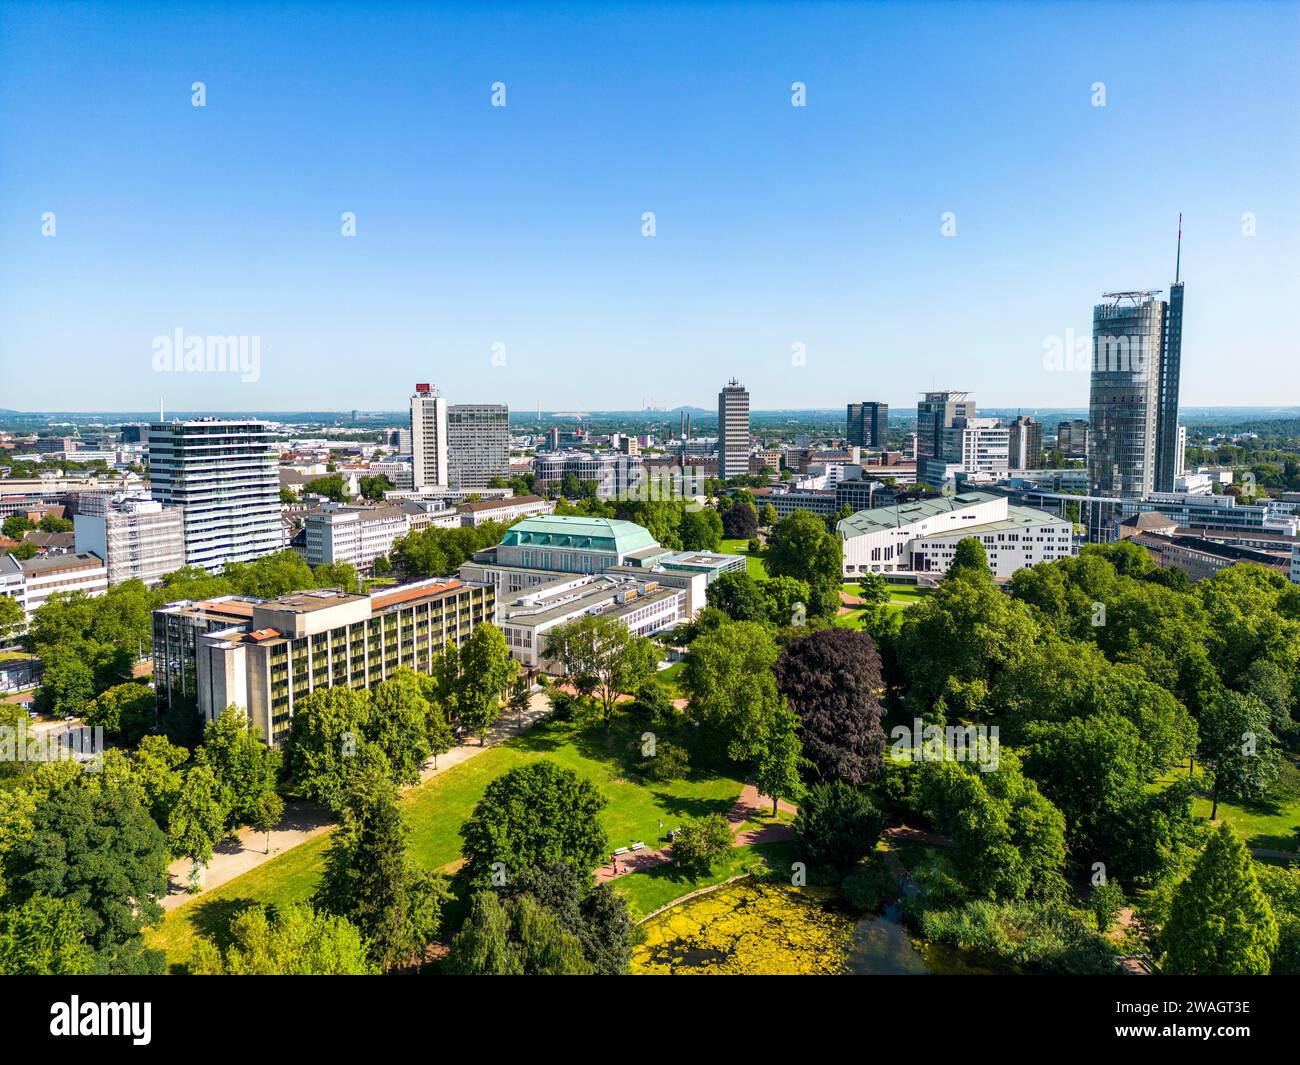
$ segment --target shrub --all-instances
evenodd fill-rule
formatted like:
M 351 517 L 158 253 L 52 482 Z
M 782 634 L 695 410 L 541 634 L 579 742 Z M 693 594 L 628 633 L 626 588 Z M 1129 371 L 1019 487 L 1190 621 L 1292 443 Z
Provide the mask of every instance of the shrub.
M 676 832 L 672 846 L 672 856 L 674 863 L 690 874 L 696 876 L 708 874 L 721 856 L 729 850 L 733 843 L 733 837 L 730 826 L 722 815 L 714 813 L 701 818 L 688 821 Z
M 883 826 L 880 814 L 872 800 L 845 783 L 836 781 L 814 786 L 801 805 L 794 826 L 795 838 L 800 857 L 812 866 L 841 873 L 849 869 L 874 848 Z
M 850 871 L 841 884 L 841 890 L 846 900 L 854 909 L 863 914 L 876 913 L 898 894 L 899 885 L 885 861 L 874 855 Z
M 690 773 L 689 753 L 682 747 L 670 742 L 657 742 L 655 755 L 644 759 L 638 763 L 638 770 L 648 779 L 660 782 L 664 782 L 681 779 Z

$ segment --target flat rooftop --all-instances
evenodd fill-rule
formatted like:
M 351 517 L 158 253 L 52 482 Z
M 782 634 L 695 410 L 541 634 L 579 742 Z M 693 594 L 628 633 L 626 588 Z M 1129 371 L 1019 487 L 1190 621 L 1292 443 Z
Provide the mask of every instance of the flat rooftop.
M 971 491 L 890 506 L 878 507 L 860 511 L 837 523 L 837 529 L 844 537 L 888 531 L 946 513 L 957 512 L 979 504 L 1007 498 L 998 494 L 976 491 Z

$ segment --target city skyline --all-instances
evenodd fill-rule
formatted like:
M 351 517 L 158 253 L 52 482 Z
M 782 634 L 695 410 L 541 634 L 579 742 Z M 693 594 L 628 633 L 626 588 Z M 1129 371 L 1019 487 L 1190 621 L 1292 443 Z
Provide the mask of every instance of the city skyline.
M 913 5 L 812 8 L 794 26 L 780 11 L 648 8 L 634 16 L 590 12 L 570 26 L 563 6 L 524 11 L 388 10 L 362 29 L 321 19 L 306 33 L 285 13 L 188 15 L 162 6 L 142 20 L 97 8 L 7 6 L 0 15 L 0 139 L 12 146 L 0 184 L 0 406 L 21 410 L 151 409 L 274 410 L 401 407 L 407 380 L 437 380 L 447 396 L 555 410 L 636 410 L 648 394 L 707 409 L 719 382 L 739 375 L 761 409 L 831 409 L 865 391 L 901 406 L 926 389 L 973 388 L 987 407 L 1087 407 L 1088 374 L 1048 369 L 1047 349 L 1086 338 L 1099 294 L 1129 286 L 1169 290 L 1178 213 L 1184 212 L 1183 276 L 1197 292 L 1184 326 L 1182 405 L 1263 405 L 1291 374 L 1298 348 L 1280 312 L 1298 293 L 1289 260 L 1300 202 L 1293 144 L 1300 122 L 1286 103 L 1296 78 L 1295 9 L 1260 6 L 1125 9 L 1125 35 L 1109 33 L 1113 9 L 970 8 L 929 27 Z M 156 340 L 183 335 L 256 338 L 259 364 L 251 374 L 160 372 Z M 170 43 L 146 73 L 128 65 L 155 33 Z M 655 380 L 622 371 L 619 363 L 654 366 Z M 654 47 L 670 25 L 678 48 Z M 369 77 L 380 56 L 389 81 Z

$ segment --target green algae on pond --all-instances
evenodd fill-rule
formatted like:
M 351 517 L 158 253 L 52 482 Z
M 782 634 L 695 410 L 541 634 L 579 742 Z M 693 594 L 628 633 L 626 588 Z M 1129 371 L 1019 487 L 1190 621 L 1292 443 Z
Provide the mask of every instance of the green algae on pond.
M 856 921 L 828 905 L 818 892 L 753 881 L 737 882 L 669 909 L 645 924 L 645 938 L 632 955 L 633 974 L 791 975 L 837 974 L 846 972 L 846 954 Z

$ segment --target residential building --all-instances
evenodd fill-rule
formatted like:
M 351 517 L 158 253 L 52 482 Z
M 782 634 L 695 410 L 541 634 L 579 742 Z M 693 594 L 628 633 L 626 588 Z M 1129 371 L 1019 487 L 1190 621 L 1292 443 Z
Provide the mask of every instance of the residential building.
M 724 480 L 749 474 L 750 431 L 750 399 L 748 391 L 733 377 L 718 395 L 718 476 Z
M 1156 563 L 1161 567 L 1181 569 L 1194 582 L 1213 576 L 1221 570 L 1240 563 L 1254 563 L 1286 575 L 1292 567 L 1293 553 L 1285 550 L 1268 551 L 1222 543 L 1202 536 L 1151 530 L 1134 533 L 1130 539 L 1148 549 Z
M 509 418 L 507 405 L 502 404 L 451 404 L 447 409 L 448 469 L 449 484 L 462 490 L 488 486 L 493 479 L 507 480 L 510 475 L 509 452 Z
M 1032 417 L 1021 416 L 1016 418 L 1008 428 L 1008 464 L 1010 469 L 1019 470 L 1037 468 L 1041 463 L 1043 450 L 1042 443 L 1043 439 L 1042 424 Z
M 96 555 L 88 553 L 53 555 L 20 560 L 10 554 L 0 555 L 0 593 L 16 600 L 26 613 L 28 623 L 36 610 L 57 592 L 82 592 L 91 597 L 104 594 L 108 587 L 108 575 L 103 560 Z
M 846 431 L 847 441 L 850 446 L 884 449 L 888 447 L 888 404 L 879 402 L 864 402 L 847 404 L 847 424 Z
M 462 525 L 475 526 L 488 522 L 508 522 L 516 519 L 553 513 L 556 502 L 536 495 L 524 495 L 501 499 L 488 499 L 460 504 L 457 508 Z
M 216 718 L 230 704 L 243 711 L 270 744 L 280 745 L 290 729 L 295 704 L 314 690 L 327 687 L 370 688 L 403 667 L 430 674 L 438 655 L 449 646 L 460 646 L 476 626 L 493 620 L 496 599 L 492 587 L 436 578 L 365 595 L 323 590 L 296 593 L 271 600 L 229 596 L 201 602 L 176 602 L 153 612 L 154 678 L 160 715 L 172 707 L 192 706 L 207 722 Z
M 304 520 L 304 559 L 311 566 L 345 563 L 353 565 L 358 571 L 369 572 L 373 567 L 375 559 L 389 554 L 395 542 L 410 531 L 410 515 L 401 507 L 392 505 L 367 508 L 358 508 L 329 504 L 319 510 L 309 513 Z
M 151 587 L 159 585 L 165 575 L 186 566 L 184 516 L 180 509 L 167 507 L 149 498 L 121 497 L 105 506 L 102 513 L 78 513 L 74 515 L 75 551 L 83 553 L 93 553 L 105 561 L 109 586 L 137 578 Z
M 426 383 L 418 383 L 410 400 L 412 463 L 413 485 L 415 490 L 449 485 L 448 406 L 446 398 L 439 395 L 436 387 Z
M 1006 497 L 977 491 L 862 511 L 838 522 L 836 528 L 844 546 L 844 577 L 851 578 L 866 573 L 940 574 L 947 571 L 959 540 L 972 536 L 984 545 L 994 577 L 1004 578 L 1027 566 L 1070 556 L 1075 552 L 1071 523 L 1042 511 L 1010 505 Z
M 229 562 L 247 562 L 284 547 L 280 510 L 276 434 L 266 422 L 248 419 L 201 418 L 192 420 L 152 423 L 149 429 L 148 455 L 151 497 L 164 506 L 183 510 L 186 564 L 217 573 Z

